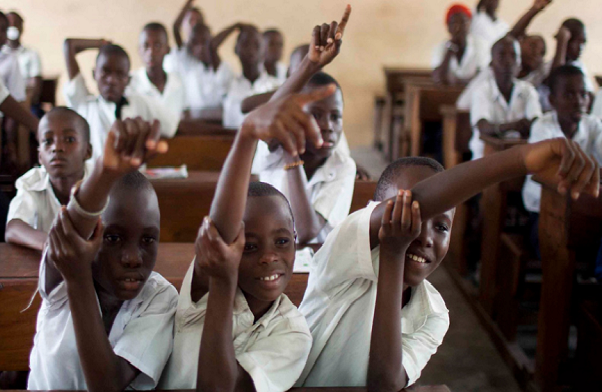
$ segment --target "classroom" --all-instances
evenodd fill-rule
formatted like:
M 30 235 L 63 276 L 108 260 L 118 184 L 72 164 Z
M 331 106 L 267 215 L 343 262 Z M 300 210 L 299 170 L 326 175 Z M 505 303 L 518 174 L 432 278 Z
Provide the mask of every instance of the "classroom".
M 0 1 L 0 390 L 93 391 L 149 390 L 258 392 L 519 391 L 562 392 L 599 390 L 602 380 L 602 81 L 602 17 L 596 0 L 472 0 L 386 1 L 312 0 L 296 3 L 267 0 L 208 2 L 202 0 Z

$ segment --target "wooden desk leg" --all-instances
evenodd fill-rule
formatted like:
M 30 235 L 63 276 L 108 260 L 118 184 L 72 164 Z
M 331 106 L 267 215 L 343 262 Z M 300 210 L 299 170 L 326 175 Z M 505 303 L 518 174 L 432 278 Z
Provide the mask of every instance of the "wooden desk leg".
M 451 258 L 451 262 L 456 270 L 461 276 L 465 276 L 468 272 L 466 255 L 465 236 L 466 232 L 468 211 L 468 207 L 466 202 L 456 206 L 454 217 L 449 250 L 448 254 Z
M 410 86 L 409 85 L 408 91 L 409 95 L 406 104 L 409 102 L 407 114 L 406 120 L 408 125 L 406 128 L 407 130 L 409 125 L 409 130 L 411 141 L 411 156 L 419 156 L 421 152 L 421 146 L 422 142 L 421 138 L 422 134 L 422 125 L 420 119 L 420 104 L 420 92 L 416 89 Z
M 386 100 L 384 109 L 381 133 L 383 140 L 383 152 L 387 161 L 391 161 L 392 157 L 392 144 L 393 137 L 392 133 L 393 101 L 394 97 L 391 93 L 387 93 Z
M 570 304 L 575 267 L 574 252 L 568 249 L 568 234 L 565 228 L 565 223 L 569 218 L 568 202 L 566 198 L 556 194 L 551 190 L 543 189 L 541 200 L 541 214 L 539 220 L 539 238 L 543 272 L 541 294 L 538 322 L 536 360 L 536 380 L 541 387 L 542 392 L 559 391 L 558 382 L 558 377 L 560 365 L 566 354 L 570 320 Z
M 456 151 L 455 146 L 457 127 L 456 116 L 444 115 L 443 120 L 443 134 L 442 138 L 444 167 L 448 170 L 458 164 L 459 162 Z

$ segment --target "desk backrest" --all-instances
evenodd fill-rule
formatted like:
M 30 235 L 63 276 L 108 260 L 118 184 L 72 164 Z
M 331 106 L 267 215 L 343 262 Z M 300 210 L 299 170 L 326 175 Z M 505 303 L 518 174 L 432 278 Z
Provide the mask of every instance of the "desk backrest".
M 56 94 L 58 83 L 58 76 L 54 77 L 48 78 L 43 78 L 42 83 L 40 97 L 40 103 L 48 103 L 54 107 L 56 106 Z
M 373 196 L 376 189 L 377 181 L 364 181 L 356 180 L 354 187 L 354 192 L 350 209 L 350 214 L 359 210 L 367 206 L 368 202 L 373 199 Z
M 384 67 L 387 91 L 391 93 L 402 93 L 405 88 L 406 79 L 414 79 L 418 78 L 426 80 L 431 78 L 433 69 L 417 68 L 397 68 Z
M 180 166 L 186 163 L 188 170 L 205 171 L 220 171 L 223 165 L 234 140 L 234 135 L 229 134 L 227 135 L 180 136 L 177 136 L 168 140 L 169 146 L 169 151 L 165 154 L 157 156 L 148 162 L 149 167 L 158 166 Z
M 444 105 L 454 105 L 463 90 L 463 86 L 438 86 L 431 82 L 428 83 L 424 83 L 426 87 L 421 90 L 420 101 L 420 111 L 419 116 L 422 121 L 441 121 L 440 107 Z

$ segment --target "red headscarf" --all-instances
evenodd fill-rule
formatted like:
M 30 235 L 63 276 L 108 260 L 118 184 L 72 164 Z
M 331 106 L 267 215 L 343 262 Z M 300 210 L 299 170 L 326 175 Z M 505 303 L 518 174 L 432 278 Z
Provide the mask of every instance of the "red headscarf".
M 446 24 L 449 24 L 450 19 L 454 14 L 458 13 L 462 13 L 464 14 L 470 19 L 472 18 L 472 14 L 470 9 L 466 6 L 462 4 L 453 4 L 448 10 L 446 16 Z

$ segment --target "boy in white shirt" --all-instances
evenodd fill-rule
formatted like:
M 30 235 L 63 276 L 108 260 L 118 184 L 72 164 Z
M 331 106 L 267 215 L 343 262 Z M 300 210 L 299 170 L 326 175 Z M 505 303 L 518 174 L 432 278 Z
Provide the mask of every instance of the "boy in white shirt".
M 568 65 L 557 67 L 551 74 L 548 83 L 550 87 L 550 102 L 554 110 L 545 114 L 533 124 L 528 143 L 534 143 L 551 138 L 562 137 L 573 141 L 579 145 L 587 154 L 591 154 L 598 163 L 602 165 L 602 122 L 597 116 L 587 114 L 588 96 L 584 74 L 579 68 Z M 541 185 L 532 180 L 531 176 L 528 176 L 524 184 L 522 193 L 525 209 L 531 213 L 531 242 L 535 251 L 539 253 L 538 238 L 538 219 L 540 207 Z
M 515 79 L 520 66 L 520 50 L 517 40 L 511 36 L 506 36 L 497 42 L 492 49 L 491 72 L 474 87 L 470 112 L 471 122 L 473 126 L 473 134 L 469 144 L 473 155 L 472 159 L 477 159 L 483 156 L 484 142 L 480 140 L 480 133 L 504 138 L 509 131 L 519 132 L 513 136 L 527 138 L 532 122 L 541 115 L 541 108 L 538 95 L 534 87 L 530 83 Z
M 62 206 L 68 203 L 72 187 L 90 173 L 93 162 L 85 163 L 92 156 L 92 147 L 90 143 L 90 129 L 85 119 L 77 113 L 64 107 L 56 107 L 44 116 L 40 122 L 37 137 L 39 143 L 38 154 L 41 167 L 31 169 L 16 181 L 17 194 L 10 204 L 6 228 L 6 241 L 42 251 L 53 223 Z
M 425 280 L 440 264 L 448 250 L 454 213 L 454 206 L 497 182 L 531 173 L 544 177 L 544 181 L 556 182 L 560 170 L 560 188 L 597 195 L 599 191 L 599 173 L 592 172 L 595 166 L 591 160 L 585 163 L 586 168 L 570 167 L 575 173 L 565 172 L 575 157 L 586 157 L 580 148 L 560 139 L 537 144 L 525 145 L 460 165 L 443 172 L 440 164 L 428 158 L 403 158 L 389 165 L 379 180 L 375 194 L 377 202 L 351 215 L 331 233 L 312 261 L 307 289 L 299 310 L 306 316 L 314 341 L 307 364 L 297 384 L 306 387 L 367 386 L 369 390 L 400 390 L 416 382 L 426 364 L 441 343 L 449 325 L 449 316 L 443 300 L 434 287 Z M 569 186 L 568 181 L 574 181 L 581 175 L 579 182 Z
M 264 66 L 268 74 L 278 79 L 279 83 L 282 84 L 286 80 L 287 76 L 288 67 L 281 61 L 283 53 L 284 41 L 282 33 L 276 29 L 270 29 L 263 32 L 264 44 L 266 48 L 266 53 L 264 62 Z
M 126 87 L 130 80 L 130 61 L 129 57 L 123 48 L 117 45 L 111 44 L 102 39 L 87 39 L 67 38 L 64 44 L 64 53 L 69 81 L 64 87 L 64 93 L 69 107 L 73 108 L 88 121 L 90 128 L 90 138 L 93 149 L 93 158 L 95 159 L 99 157 L 103 149 L 107 134 L 113 123 L 118 119 L 141 117 L 145 121 L 151 121 L 155 118 L 148 102 L 145 98 L 137 95 L 124 96 Z M 91 48 L 98 48 L 98 55 L 96 59 L 96 66 L 92 73 L 100 94 L 96 97 L 89 92 L 77 61 L 76 54 Z M 162 126 L 162 132 L 168 134 L 166 130 Z
M 163 66 L 164 57 L 169 53 L 169 47 L 167 31 L 161 23 L 148 23 L 143 29 L 139 38 L 139 53 L 145 66 L 136 71 L 132 72 L 130 81 L 125 93 L 128 96 L 134 94 L 146 97 L 152 106 L 153 112 L 164 130 L 163 136 L 170 138 L 174 136 L 177 130 L 181 116 L 185 106 L 185 93 L 183 84 L 178 74 L 165 72 Z
M 49 234 L 48 244 L 40 265 L 39 290 L 43 300 L 38 316 L 34 346 L 30 356 L 30 373 L 27 388 L 31 390 L 84 390 L 97 391 L 133 389 L 154 389 L 173 346 L 173 322 L 178 293 L 169 282 L 153 271 L 158 251 L 160 219 L 157 197 L 151 184 L 138 170 L 140 164 L 156 153 L 166 151 L 166 142 L 159 142 L 159 127 L 156 120 L 152 126 L 139 119 L 115 122 L 109 134 L 102 158 L 98 159 L 91 175 L 75 187 L 68 206 L 62 209 Z

